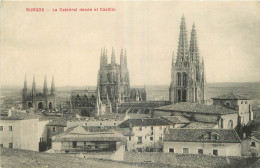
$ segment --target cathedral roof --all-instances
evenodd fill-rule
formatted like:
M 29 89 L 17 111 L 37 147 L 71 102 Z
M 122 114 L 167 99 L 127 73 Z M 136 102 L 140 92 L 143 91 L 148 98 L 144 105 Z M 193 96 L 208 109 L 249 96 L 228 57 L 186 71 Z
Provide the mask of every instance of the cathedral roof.
M 184 127 L 187 128 L 192 128 L 207 129 L 214 129 L 212 128 L 216 127 L 217 124 L 216 123 L 212 123 L 200 122 L 192 122 L 186 126 Z
M 230 94 L 221 95 L 210 99 L 214 99 L 227 100 L 248 100 L 250 99 L 244 96 L 240 95 L 239 95 L 235 93 L 228 93 Z
M 160 126 L 169 125 L 171 124 L 167 121 L 159 118 L 145 118 L 141 119 L 130 119 L 125 121 L 118 126 L 121 128 L 126 128 L 134 126 Z
M 237 113 L 237 111 L 220 106 L 213 105 L 209 105 L 197 103 L 184 102 L 180 102 L 180 103 L 173 104 L 171 105 L 163 106 L 156 108 L 155 109 L 155 110 L 164 111 L 181 112 L 199 113 L 208 114 L 219 114 L 217 115 L 230 114 Z
M 240 143 L 241 141 L 238 135 L 234 129 L 190 129 L 182 128 L 178 129 L 174 128 L 175 129 L 170 129 L 169 128 L 168 133 L 165 134 L 165 138 L 164 141 L 184 142 L 196 142 L 221 143 Z
M 167 120 L 174 124 L 184 124 L 192 122 L 187 118 L 184 116 L 163 116 L 162 118 Z

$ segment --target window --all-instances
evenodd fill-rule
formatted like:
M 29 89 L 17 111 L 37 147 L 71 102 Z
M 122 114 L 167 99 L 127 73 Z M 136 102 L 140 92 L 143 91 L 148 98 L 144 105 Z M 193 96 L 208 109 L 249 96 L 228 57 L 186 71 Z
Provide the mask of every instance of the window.
M 138 137 L 138 141 L 137 144 L 142 144 L 142 137 Z
M 150 148 L 150 152 L 153 152 L 155 150 L 152 148 Z
M 243 104 L 243 101 L 241 101 L 241 104 Z
M 116 125 L 116 123 L 113 124 Z
M 131 137 L 129 137 L 129 141 L 131 141 Z
M 73 148 L 76 148 L 77 144 L 77 142 L 75 141 L 73 141 Z
M 142 131 L 142 127 L 139 127 L 139 131 Z
M 174 153 L 174 148 L 169 148 L 169 152 L 172 153 Z
M 183 148 L 183 153 L 187 154 L 188 152 L 189 154 L 189 148 Z
M 251 146 L 255 147 L 255 145 L 256 147 L 255 142 L 251 142 Z
M 13 130 L 11 125 L 10 127 L 9 125 L 9 131 L 12 131 Z
M 150 137 L 150 141 L 153 141 L 153 137 Z
M 99 124 L 102 125 L 102 123 Z
M 216 156 L 218 155 L 218 150 L 213 150 L 213 155 L 217 155 Z
M 185 73 L 183 73 L 183 86 L 187 86 L 187 74 Z
M 3 144 L 0 144 L 0 147 L 3 147 Z
M 198 149 L 198 154 L 203 154 L 203 149 Z
M 247 101 L 245 101 L 245 104 L 247 104 Z
M 13 143 L 9 143 L 9 148 L 13 148 Z
M 181 86 L 181 73 L 178 72 L 177 75 L 177 85 L 180 86 Z
M 3 126 L 0 126 L 0 131 L 3 131 Z
M 87 125 L 87 123 L 83 124 L 86 125 Z
M 214 139 L 214 140 L 218 140 L 218 135 L 216 134 L 213 135 Z
M 57 131 L 56 130 L 55 126 L 54 128 L 53 126 L 53 132 Z
M 233 128 L 233 122 L 234 121 L 230 120 L 228 122 L 228 128 L 231 129 Z
M 138 152 L 142 152 L 143 151 L 142 148 L 137 148 Z
M 159 137 L 159 140 L 162 141 L 162 137 Z
M 159 152 L 163 152 L 163 148 L 159 148 L 158 150 Z
M 151 130 L 153 130 L 153 127 L 151 127 Z

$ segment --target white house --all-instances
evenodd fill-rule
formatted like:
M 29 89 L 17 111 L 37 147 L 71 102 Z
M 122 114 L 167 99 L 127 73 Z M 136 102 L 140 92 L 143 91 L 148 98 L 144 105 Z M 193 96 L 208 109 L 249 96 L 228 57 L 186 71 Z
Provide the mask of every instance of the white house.
M 168 153 L 191 154 L 205 154 L 209 155 L 232 156 L 241 156 L 241 141 L 238 135 L 234 129 L 187 129 L 183 128 L 179 129 L 177 128 L 175 129 L 169 129 L 165 135 L 164 141 L 164 145 L 163 147 L 164 153 Z
M 131 151 L 136 150 L 139 152 L 147 151 L 148 152 L 156 152 L 154 151 L 162 152 L 163 146 L 163 140 L 166 129 L 172 127 L 172 125 L 167 121 L 163 119 L 157 118 L 144 118 L 142 119 L 130 119 L 125 121 L 119 125 L 120 128 L 126 132 L 128 132 L 128 134 L 123 134 L 128 137 L 127 138 L 127 151 Z
M 229 109 L 233 109 L 233 110 L 237 111 L 239 118 L 240 123 L 244 126 L 250 123 L 250 121 L 254 119 L 254 114 L 252 110 L 252 106 L 253 100 L 251 100 L 248 98 L 244 96 L 239 95 L 234 93 L 228 93 L 230 94 L 221 95 L 217 97 L 212 98 L 213 100 L 213 105 L 221 106 L 225 107 Z
M 227 108 L 219 105 L 209 105 L 198 103 L 182 102 L 174 104 L 160 107 L 154 109 L 153 116 L 155 117 L 176 116 L 184 116 L 191 119 L 190 120 L 190 121 L 195 122 L 199 122 L 200 126 L 208 128 L 208 123 L 212 123 L 215 124 L 209 127 L 213 128 L 226 129 L 231 129 L 236 127 L 238 122 L 238 112 L 232 109 Z M 205 124 L 202 123 L 206 123 L 206 126 L 201 126 Z M 195 124 L 189 127 L 194 127 Z
M 3 147 L 21 149 L 36 151 L 39 151 L 39 143 L 40 139 L 38 131 L 38 127 L 39 121 L 40 116 L 33 114 L 25 113 L 21 112 L 17 112 L 9 110 L 8 114 L 1 114 L 0 119 L 0 146 Z

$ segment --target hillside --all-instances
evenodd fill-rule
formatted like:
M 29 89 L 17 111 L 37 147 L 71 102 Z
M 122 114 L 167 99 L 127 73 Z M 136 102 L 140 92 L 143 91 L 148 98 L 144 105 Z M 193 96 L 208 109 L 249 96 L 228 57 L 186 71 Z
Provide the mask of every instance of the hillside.
M 99 160 L 94 160 L 74 157 L 70 155 L 55 154 L 43 153 L 28 151 L 24 150 L 12 149 L 1 148 L 1 168 L 19 167 L 34 168 L 36 167 L 41 168 L 51 168 L 56 167 L 54 168 L 67 167 L 72 167 L 79 168 L 77 167 L 98 168 L 120 168 L 124 167 L 129 168 L 134 168 L 135 166 L 128 165 L 126 164 L 109 161 Z

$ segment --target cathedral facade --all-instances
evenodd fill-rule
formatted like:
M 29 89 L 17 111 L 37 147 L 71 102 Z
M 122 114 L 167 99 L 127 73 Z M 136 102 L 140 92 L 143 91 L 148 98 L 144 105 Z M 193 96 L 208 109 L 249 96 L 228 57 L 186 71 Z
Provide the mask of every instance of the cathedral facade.
M 41 110 L 48 110 L 53 111 L 51 110 L 56 110 L 56 105 L 55 90 L 54 77 L 52 77 L 51 89 L 50 92 L 48 91 L 47 82 L 46 76 L 45 75 L 44 82 L 43 92 L 37 92 L 36 90 L 36 86 L 35 77 L 33 77 L 32 90 L 29 94 L 27 87 L 27 82 L 25 77 L 23 92 L 22 95 L 22 108 L 24 109 L 28 109 L 33 108 Z
M 172 60 L 171 77 L 171 81 L 169 89 L 169 99 L 171 103 L 186 102 L 205 103 L 206 99 L 206 79 L 204 65 L 204 60 L 200 58 L 196 31 L 194 22 L 193 24 L 190 39 L 190 43 L 188 44 L 187 36 L 187 32 L 185 20 L 184 15 L 181 20 L 179 39 L 178 45 L 177 56 L 176 61 L 173 53 Z
M 146 101 L 146 93 L 145 88 L 130 88 L 130 81 L 128 68 L 127 63 L 127 59 L 126 50 L 124 53 L 122 48 L 121 50 L 120 57 L 120 64 L 116 64 L 116 58 L 114 49 L 112 49 L 111 60 L 110 64 L 109 62 L 108 64 L 107 50 L 102 48 L 101 52 L 100 61 L 100 68 L 98 74 L 98 81 L 97 88 L 100 95 L 99 96 L 103 103 L 105 104 L 110 103 L 113 105 L 117 104 L 121 104 L 125 102 L 136 101 Z
M 107 103 L 110 102 L 113 104 L 117 103 L 119 104 L 128 101 L 130 98 L 130 85 L 129 74 L 127 66 L 127 61 L 126 50 L 124 55 L 123 50 L 121 50 L 120 59 L 120 64 L 117 64 L 116 61 L 115 52 L 113 48 L 112 51 L 111 58 L 111 62 L 109 65 L 107 55 L 107 51 L 108 50 L 104 49 L 102 51 L 101 49 L 100 64 L 100 68 L 98 74 L 98 84 L 97 88 L 98 88 L 100 93 L 100 97 L 103 103 Z

